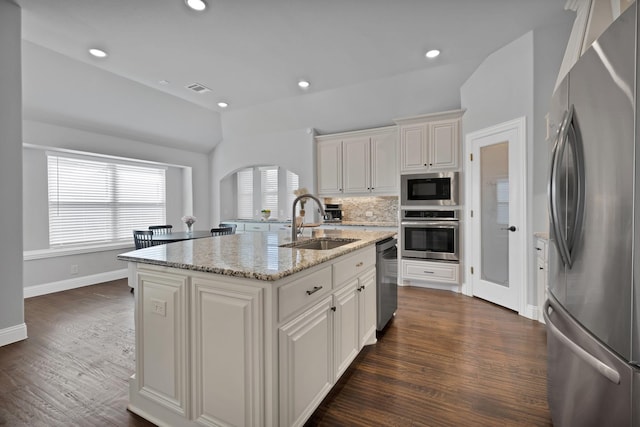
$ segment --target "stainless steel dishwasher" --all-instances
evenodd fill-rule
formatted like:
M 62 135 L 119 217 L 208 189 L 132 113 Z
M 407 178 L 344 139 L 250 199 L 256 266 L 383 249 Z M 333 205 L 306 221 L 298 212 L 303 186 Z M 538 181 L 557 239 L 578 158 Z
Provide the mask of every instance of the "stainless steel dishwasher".
M 382 331 L 389 321 L 394 315 L 397 309 L 397 239 L 390 238 L 376 243 L 376 253 L 377 317 L 377 330 Z

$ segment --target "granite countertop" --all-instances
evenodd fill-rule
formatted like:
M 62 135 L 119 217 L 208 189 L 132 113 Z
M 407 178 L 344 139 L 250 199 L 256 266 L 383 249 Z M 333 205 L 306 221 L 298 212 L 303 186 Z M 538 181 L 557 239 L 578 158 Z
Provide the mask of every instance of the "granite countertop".
M 312 238 L 327 237 L 342 239 L 358 239 L 357 241 L 329 250 L 317 250 L 290 248 L 282 248 L 278 246 L 291 242 L 291 234 L 285 231 L 273 232 L 256 232 L 190 240 L 161 245 L 120 254 L 117 259 L 127 261 L 164 266 L 267 281 L 274 281 L 370 245 L 393 236 L 395 232 L 383 231 L 319 230 L 315 230 Z M 300 237 L 299 241 L 308 240 L 308 237 Z
M 543 239 L 548 240 L 549 240 L 549 233 L 547 232 L 534 232 L 534 237 Z
M 314 225 L 334 225 L 338 226 L 342 225 L 347 226 L 355 226 L 378 227 L 396 227 L 398 224 L 395 222 L 377 222 L 355 221 L 325 221 L 318 223 L 314 223 Z M 242 219 L 229 219 L 220 222 L 223 223 L 227 222 L 244 223 L 264 223 L 285 224 L 289 224 L 292 222 L 289 220 L 282 220 L 274 219 L 264 220 L 258 219 L 254 220 Z

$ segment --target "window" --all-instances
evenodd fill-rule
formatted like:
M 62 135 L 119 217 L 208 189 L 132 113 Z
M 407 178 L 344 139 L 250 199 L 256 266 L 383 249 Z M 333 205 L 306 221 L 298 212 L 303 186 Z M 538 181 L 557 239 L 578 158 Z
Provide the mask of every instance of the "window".
M 237 201 L 238 219 L 253 219 L 253 168 L 241 170 L 237 174 Z
M 291 214 L 291 206 L 295 196 L 292 192 L 299 188 L 299 176 L 296 174 L 278 166 L 258 166 L 246 168 L 238 171 L 235 175 L 236 184 L 235 199 L 238 219 L 258 219 L 259 210 L 266 209 L 271 211 L 270 219 L 288 219 Z
M 291 207 L 296 197 L 294 193 L 299 187 L 299 176 L 296 174 L 288 171 L 286 172 L 287 192 L 287 202 L 288 210 L 286 211 L 287 215 L 291 215 Z M 300 214 L 299 213 L 300 205 L 299 203 L 296 207 L 296 215 Z
M 126 241 L 132 240 L 132 229 L 146 229 L 149 224 L 163 224 L 166 220 L 165 168 L 112 161 L 107 159 L 55 154 L 48 153 L 47 156 L 48 168 L 49 230 L 49 246 L 75 244 Z
M 274 217 L 278 215 L 278 167 L 261 168 L 261 209 L 269 209 Z

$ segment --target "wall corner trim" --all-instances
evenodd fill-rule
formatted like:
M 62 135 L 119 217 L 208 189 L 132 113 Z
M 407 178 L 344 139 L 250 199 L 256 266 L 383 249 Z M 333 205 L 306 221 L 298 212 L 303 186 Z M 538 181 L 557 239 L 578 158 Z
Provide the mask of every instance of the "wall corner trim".
M 0 347 L 20 341 L 27 339 L 27 327 L 25 323 L 24 323 L 6 328 L 0 330 Z
M 77 288 L 96 284 L 126 278 L 128 277 L 128 269 L 123 269 L 106 272 L 90 275 L 54 282 L 30 286 L 24 288 L 24 299 L 28 298 Z

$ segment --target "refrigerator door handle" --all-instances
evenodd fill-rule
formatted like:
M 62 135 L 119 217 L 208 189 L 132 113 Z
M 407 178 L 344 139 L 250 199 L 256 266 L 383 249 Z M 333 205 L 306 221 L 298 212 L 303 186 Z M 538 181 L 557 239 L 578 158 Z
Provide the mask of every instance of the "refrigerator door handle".
M 571 268 L 576 238 L 581 226 L 584 208 L 584 183 L 585 179 L 584 172 L 584 159 L 582 153 L 582 145 L 575 127 L 573 117 L 573 104 L 570 108 L 567 124 L 567 139 L 569 146 L 573 152 L 573 169 L 574 173 L 573 180 L 574 187 L 573 209 L 571 210 L 574 214 L 573 219 L 573 223 L 569 231 L 570 233 L 567 237 L 567 250 Z
M 567 243 L 562 233 L 561 226 L 560 217 L 558 213 L 558 194 L 557 183 L 559 178 L 558 175 L 560 169 L 559 165 L 565 146 L 569 129 L 570 111 L 566 111 L 564 115 L 557 133 L 552 155 L 551 167 L 547 191 L 548 195 L 550 214 L 551 229 L 555 237 L 554 241 L 557 247 L 563 263 L 571 268 L 572 264 Z
M 543 316 L 548 329 L 554 336 L 571 350 L 577 356 L 596 370 L 614 384 L 620 384 L 620 374 L 614 369 L 592 355 L 571 340 L 558 329 L 551 321 L 548 313 L 549 307 L 562 313 L 562 309 L 554 304 L 549 299 L 544 303 Z

